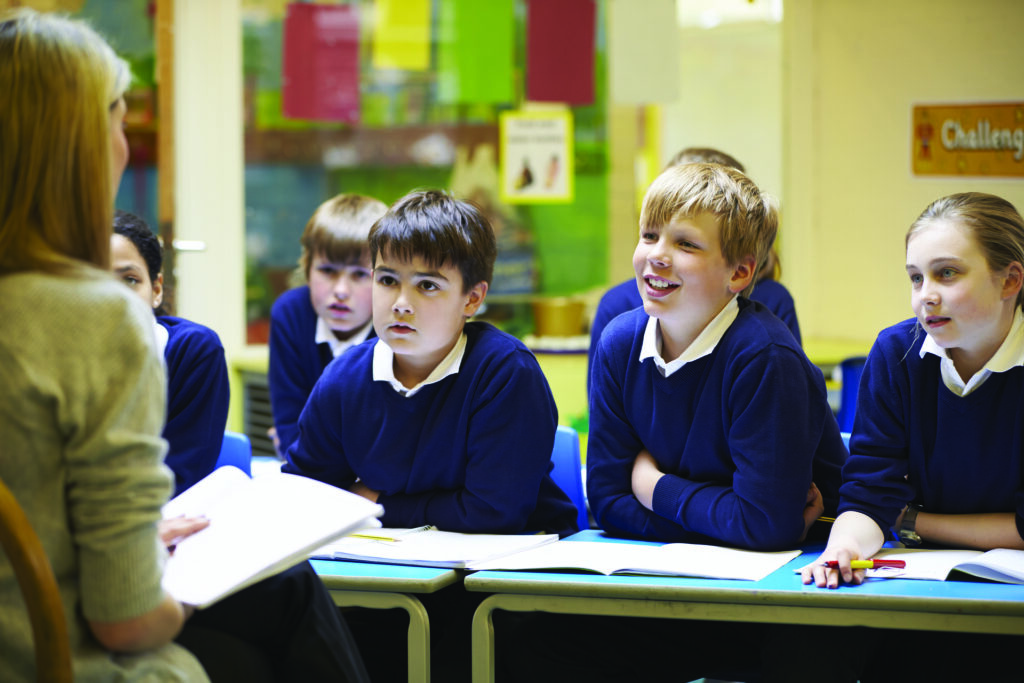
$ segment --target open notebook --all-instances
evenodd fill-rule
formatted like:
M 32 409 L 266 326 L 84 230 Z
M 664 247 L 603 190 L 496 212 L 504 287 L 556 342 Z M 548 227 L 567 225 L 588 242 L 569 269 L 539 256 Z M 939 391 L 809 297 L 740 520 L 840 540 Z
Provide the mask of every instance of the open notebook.
M 511 554 L 557 541 L 559 536 L 551 534 L 509 535 L 448 532 L 428 526 L 410 529 L 379 528 L 362 529 L 314 551 L 311 557 L 318 558 L 363 561 L 444 568 L 464 568 L 474 563 Z
M 994 549 L 986 552 L 974 550 L 916 549 L 883 549 L 874 555 L 873 559 L 898 559 L 906 561 L 905 569 L 874 569 L 865 571 L 867 577 L 879 577 L 933 580 L 956 580 L 958 572 L 993 581 L 1007 583 L 1024 584 L 1024 550 Z
M 251 478 L 235 467 L 221 467 L 164 506 L 164 518 L 179 516 L 206 516 L 211 522 L 207 528 L 179 542 L 167 563 L 162 583 L 165 589 L 178 600 L 202 608 L 252 584 L 304 561 L 312 550 L 355 529 L 372 525 L 383 512 L 382 507 L 348 491 L 305 477 L 280 473 Z
M 560 569 L 595 572 L 608 575 L 619 574 L 663 575 L 729 579 L 759 580 L 778 569 L 800 554 L 799 550 L 772 552 L 757 552 L 706 545 L 674 543 L 659 546 L 638 544 L 578 541 L 562 541 L 531 550 L 489 561 L 474 563 L 468 568 L 475 570 L 529 570 Z

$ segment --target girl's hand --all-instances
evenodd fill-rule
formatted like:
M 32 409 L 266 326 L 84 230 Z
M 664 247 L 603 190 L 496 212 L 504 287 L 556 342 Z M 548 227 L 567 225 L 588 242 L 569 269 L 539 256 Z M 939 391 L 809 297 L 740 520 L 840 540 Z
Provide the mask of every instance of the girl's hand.
M 185 538 L 209 526 L 209 520 L 204 517 L 187 517 L 181 516 L 173 518 L 160 520 L 158 524 L 158 531 L 161 541 L 172 555 L 177 544 Z
M 837 588 L 841 578 L 843 582 L 858 585 L 864 581 L 865 570 L 861 569 L 855 570 L 851 568 L 850 562 L 855 559 L 860 559 L 853 549 L 833 547 L 831 538 L 829 545 L 814 563 L 807 565 L 801 569 L 802 582 L 807 585 L 813 581 L 817 587 Z M 823 565 L 828 561 L 839 561 L 839 567 L 834 569 Z

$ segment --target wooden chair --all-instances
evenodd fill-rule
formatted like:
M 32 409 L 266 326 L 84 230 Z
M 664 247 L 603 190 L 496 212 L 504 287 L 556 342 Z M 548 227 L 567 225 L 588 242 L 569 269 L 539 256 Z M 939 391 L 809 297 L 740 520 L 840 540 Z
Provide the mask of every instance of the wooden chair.
M 4 482 L 0 479 L 0 543 L 19 583 L 29 615 L 34 638 L 37 681 L 51 683 L 72 683 L 73 677 L 69 637 L 60 594 L 51 566 L 38 537 L 17 501 Z

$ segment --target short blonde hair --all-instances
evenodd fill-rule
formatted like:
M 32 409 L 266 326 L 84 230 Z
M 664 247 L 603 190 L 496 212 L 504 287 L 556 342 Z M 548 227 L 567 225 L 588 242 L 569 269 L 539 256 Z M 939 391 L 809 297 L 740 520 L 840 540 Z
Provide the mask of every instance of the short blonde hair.
M 108 268 L 114 190 L 111 186 L 110 108 L 122 97 L 130 80 L 129 68 L 100 36 L 81 21 L 21 8 L 0 12 L 0 212 L 0 272 L 39 270 L 55 272 L 80 270 L 84 262 L 104 269 Z
M 1024 266 L 1024 222 L 1021 215 L 1012 203 L 996 195 L 976 192 L 968 192 L 945 196 L 932 202 L 912 224 L 905 235 L 905 248 L 915 234 L 935 222 L 943 220 L 960 223 L 971 232 L 985 257 L 989 269 L 994 272 L 1004 271 L 1014 261 Z M 1024 307 L 1024 287 L 1018 294 L 1015 303 L 1016 307 Z
M 730 266 L 738 265 L 743 258 L 752 256 L 757 269 L 763 264 L 775 240 L 779 225 L 778 212 L 772 199 L 761 191 L 748 177 L 736 169 L 718 164 L 702 163 L 690 163 L 667 168 L 653 181 L 644 198 L 640 218 L 641 230 L 660 228 L 678 219 L 695 217 L 703 213 L 710 213 L 719 220 L 719 238 L 722 255 Z M 750 284 L 741 294 L 748 296 L 758 278 L 756 270 Z
M 320 254 L 330 262 L 352 265 L 369 262 L 368 235 L 373 224 L 389 209 L 382 201 L 362 195 L 344 193 L 331 198 L 320 205 L 308 221 L 300 240 L 302 251 L 299 261 L 299 275 L 308 280 L 314 254 Z

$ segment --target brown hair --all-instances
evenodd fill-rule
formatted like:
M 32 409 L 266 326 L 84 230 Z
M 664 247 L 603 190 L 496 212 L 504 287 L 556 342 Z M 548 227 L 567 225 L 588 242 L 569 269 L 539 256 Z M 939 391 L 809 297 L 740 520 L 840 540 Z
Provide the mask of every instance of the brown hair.
M 431 267 L 450 266 L 459 270 L 463 280 L 463 293 L 467 293 L 479 282 L 490 283 L 497 251 L 495 237 L 490 223 L 474 204 L 456 199 L 446 192 L 439 190 L 414 191 L 398 200 L 372 228 L 369 240 L 372 262 L 375 267 L 378 255 L 385 253 L 398 259 L 407 261 L 417 257 L 424 259 Z
M 693 147 L 688 147 L 679 151 L 667 164 L 665 168 L 688 163 L 715 163 L 734 168 L 745 174 L 745 168 L 736 158 L 724 152 L 713 148 Z
M 299 261 L 300 274 L 307 281 L 314 256 L 318 254 L 330 262 L 349 265 L 357 265 L 369 261 L 368 238 L 371 226 L 387 211 L 387 206 L 379 200 L 362 195 L 342 193 L 324 202 L 318 207 L 309 220 L 300 239 L 302 251 Z

